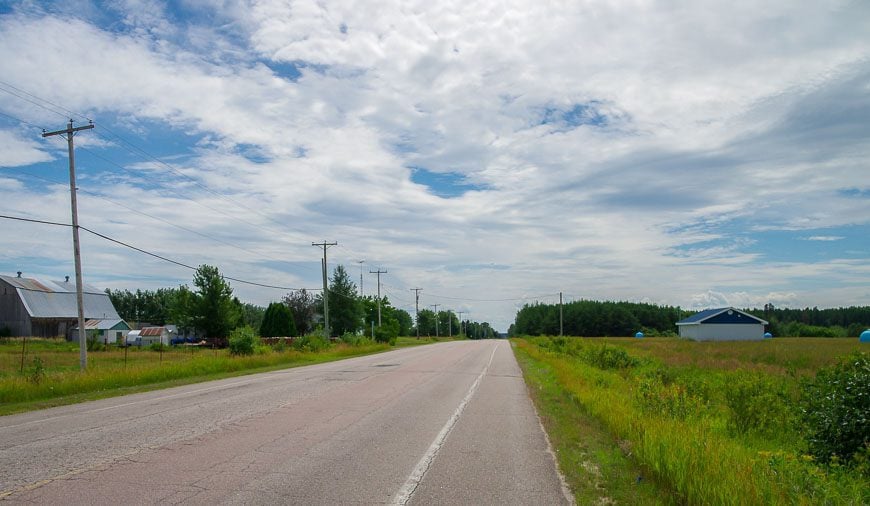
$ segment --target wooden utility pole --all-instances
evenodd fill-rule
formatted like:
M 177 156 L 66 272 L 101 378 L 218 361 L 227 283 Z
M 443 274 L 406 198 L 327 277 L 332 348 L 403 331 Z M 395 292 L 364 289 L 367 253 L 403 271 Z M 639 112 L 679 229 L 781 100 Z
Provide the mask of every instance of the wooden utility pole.
M 70 119 L 66 129 L 50 132 L 43 131 L 42 138 L 57 135 L 65 135 L 68 143 L 68 150 L 70 181 L 71 203 L 74 256 L 76 283 L 76 292 L 78 319 L 78 333 L 80 348 L 80 371 L 85 371 L 87 367 L 87 349 L 83 301 L 83 279 L 81 266 L 79 232 L 77 209 L 76 186 L 74 151 L 74 134 L 79 131 L 94 128 L 93 123 L 79 127 L 73 127 L 73 120 Z
M 321 243 L 312 243 L 312 246 L 323 247 L 322 271 L 323 285 L 324 322 L 324 336 L 327 342 L 329 342 L 330 336 L 329 321 L 328 298 L 328 294 L 327 247 L 337 245 L 337 242 L 327 242 L 325 241 Z
M 435 314 L 436 338 L 439 337 L 439 322 L 438 313 L 437 309 L 440 304 L 434 304 L 430 306 L 434 308 Z
M 560 330 L 559 335 L 563 337 L 563 309 L 562 292 L 560 292 L 559 297 L 560 297 L 559 302 L 559 306 L 560 326 Z
M 378 327 L 382 326 L 381 325 L 381 304 L 380 285 L 381 287 L 380 280 L 380 274 L 385 274 L 389 271 L 382 271 L 381 272 L 379 268 L 377 271 L 370 271 L 370 273 L 377 274 L 377 279 L 378 313 Z
M 419 321 L 419 293 L 423 288 L 413 288 L 409 290 L 416 292 L 415 293 L 415 310 L 416 336 L 418 340 L 420 338 Z
M 458 311 L 459 318 L 460 324 L 460 330 L 459 328 L 460 335 L 464 335 L 464 327 L 462 319 L 462 314 L 466 312 L 460 311 Z

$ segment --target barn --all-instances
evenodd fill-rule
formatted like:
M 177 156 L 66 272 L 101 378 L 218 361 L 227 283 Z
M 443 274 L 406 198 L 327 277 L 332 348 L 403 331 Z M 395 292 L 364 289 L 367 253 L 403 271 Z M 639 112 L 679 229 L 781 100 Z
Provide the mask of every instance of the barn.
M 62 281 L 50 281 L 23 277 L 19 271 L 16 277 L 0 275 L 0 329 L 6 328 L 12 336 L 55 337 L 59 336 L 70 337 L 72 329 L 77 325 L 78 311 L 75 282 L 70 282 L 69 277 Z M 120 319 L 107 293 L 83 283 L 83 301 L 84 315 L 85 319 L 116 320 Z
M 733 307 L 724 308 L 708 309 L 676 323 L 681 337 L 699 341 L 711 341 L 764 340 L 764 328 L 768 322 Z

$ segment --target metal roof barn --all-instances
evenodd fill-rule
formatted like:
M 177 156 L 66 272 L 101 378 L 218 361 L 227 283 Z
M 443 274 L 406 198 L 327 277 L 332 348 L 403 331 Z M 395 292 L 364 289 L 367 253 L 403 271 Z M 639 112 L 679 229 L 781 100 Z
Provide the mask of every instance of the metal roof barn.
M 764 327 L 768 322 L 733 307 L 704 310 L 676 323 L 681 337 L 702 341 L 764 340 Z
M 76 285 L 68 279 L 64 281 L 48 281 L 22 277 L 17 277 L 0 275 L 0 327 L 8 327 L 12 334 L 18 336 L 38 336 L 43 337 L 70 336 L 70 331 L 77 323 Z M 107 294 L 92 286 L 83 284 L 83 295 L 84 315 L 86 319 L 115 320 L 121 319 Z

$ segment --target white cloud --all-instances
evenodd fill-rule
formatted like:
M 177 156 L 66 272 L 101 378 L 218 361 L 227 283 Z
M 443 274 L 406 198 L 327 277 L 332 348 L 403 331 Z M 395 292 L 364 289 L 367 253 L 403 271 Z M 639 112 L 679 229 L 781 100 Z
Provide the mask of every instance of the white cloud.
M 12 167 L 25 166 L 37 163 L 51 160 L 53 158 L 49 154 L 42 150 L 40 145 L 36 142 L 32 140 L 23 138 L 17 132 L 9 130 L 0 130 L 0 160 L 0 167 Z
M 816 241 L 829 242 L 838 241 L 846 238 L 842 236 L 810 236 L 802 238 L 803 240 L 812 241 Z
M 128 0 L 105 12 L 83 6 L 77 18 L 23 8 L 0 17 L 0 75 L 23 90 L 94 118 L 99 128 L 78 137 L 82 188 L 165 220 L 161 222 L 84 193 L 82 217 L 101 231 L 191 263 L 211 262 L 253 279 L 287 279 L 281 284 L 318 286 L 317 252 L 308 244 L 324 239 L 340 241 L 329 259 L 350 264 L 361 258 L 389 269 L 396 298 L 409 286 L 424 286 L 424 293 L 471 299 L 494 299 L 563 292 L 591 298 L 640 299 L 695 306 L 705 301 L 742 306 L 779 296 L 785 303 L 833 304 L 860 299 L 856 291 L 834 288 L 869 276 L 857 266 L 834 258 L 826 263 L 783 263 L 755 251 L 753 238 L 773 230 L 801 230 L 808 241 L 840 237 L 815 235 L 817 230 L 870 224 L 870 200 L 842 195 L 843 188 L 870 188 L 865 163 L 870 151 L 868 7 L 860 3 L 726 2 L 676 7 L 653 3 L 550 4 L 521 2 L 384 2 L 363 6 L 353 2 L 278 1 L 181 3 L 187 19 L 159 2 Z M 183 271 L 94 241 L 91 271 L 117 287 L 130 272 L 130 285 L 188 278 Z M 0 187 L 3 205 L 39 216 L 66 215 L 64 188 Z M 412 166 L 462 175 L 484 189 L 443 200 L 409 179 Z M 0 130 L 0 164 L 25 165 L 51 159 L 44 146 L 10 130 Z M 61 125 L 67 119 L 0 91 L 0 110 L 36 124 Z M 513 317 L 514 303 L 456 302 L 503 330 Z M 112 134 L 119 131 L 163 159 L 164 165 L 129 151 Z M 239 287 L 259 304 L 281 294 Z M 507 265 L 508 270 L 452 269 L 452 265 Z M 275 73 L 291 64 L 302 73 L 291 79 Z M 585 120 L 570 119 L 571 110 L 587 111 Z M 169 225 L 166 221 L 208 235 L 212 240 Z M 829 290 L 811 289 L 807 279 L 830 286 Z

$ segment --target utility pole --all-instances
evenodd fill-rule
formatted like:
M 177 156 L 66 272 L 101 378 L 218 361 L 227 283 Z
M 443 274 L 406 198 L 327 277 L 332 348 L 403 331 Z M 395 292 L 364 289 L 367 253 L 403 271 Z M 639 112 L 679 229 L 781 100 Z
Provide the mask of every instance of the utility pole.
M 439 336 L 439 322 L 438 313 L 437 309 L 440 304 L 434 304 L 429 307 L 434 307 L 435 314 L 436 332 L 436 338 L 440 337 Z
M 379 268 L 377 271 L 371 271 L 369 272 L 377 274 L 377 282 L 378 304 L 378 327 L 382 326 L 381 325 L 381 304 L 380 285 L 381 287 L 380 280 L 380 274 L 386 274 L 388 271 L 382 271 L 381 272 Z
M 464 335 L 464 327 L 462 319 L 462 314 L 466 312 L 460 311 L 458 311 L 459 319 L 460 323 L 460 327 L 459 332 L 460 330 L 460 335 Z
M 415 316 L 417 340 L 420 338 L 419 319 L 419 293 L 423 288 L 413 288 L 409 290 L 416 292 L 415 293 Z
M 452 338 L 452 317 L 453 315 L 452 310 L 447 310 L 448 319 L 449 333 L 449 337 Z
M 68 145 L 72 223 L 75 271 L 76 281 L 76 292 L 78 319 L 78 335 L 80 347 L 80 370 L 85 371 L 87 367 L 87 349 L 83 302 L 83 281 L 82 277 L 78 220 L 77 211 L 76 185 L 74 151 L 74 136 L 75 132 L 94 128 L 93 123 L 73 128 L 73 119 L 70 119 L 66 129 L 50 132 L 43 130 L 42 137 L 66 134 Z
M 364 258 L 363 260 L 359 260 L 357 263 L 359 262 L 361 271 L 360 272 L 360 297 L 364 297 L 363 288 L 363 265 L 361 265 L 365 262 Z
M 560 297 L 559 302 L 559 306 L 560 326 L 560 330 L 559 335 L 563 337 L 563 307 L 562 292 L 560 292 L 559 297 Z
M 324 320 L 324 336 L 327 342 L 329 342 L 330 336 L 329 321 L 328 298 L 327 257 L 327 247 L 337 245 L 337 242 L 327 242 L 325 241 L 321 243 L 312 243 L 312 246 L 323 247 L 322 271 L 323 287 Z

